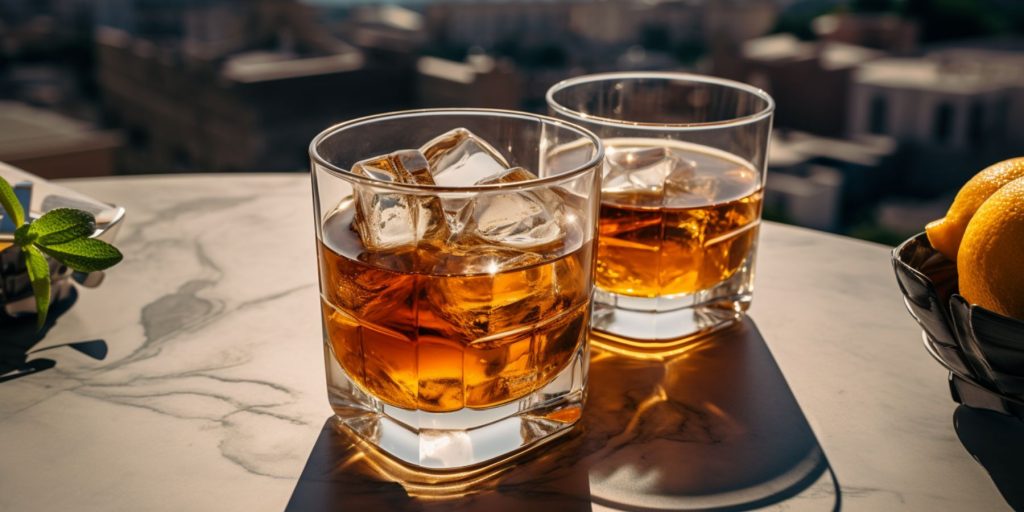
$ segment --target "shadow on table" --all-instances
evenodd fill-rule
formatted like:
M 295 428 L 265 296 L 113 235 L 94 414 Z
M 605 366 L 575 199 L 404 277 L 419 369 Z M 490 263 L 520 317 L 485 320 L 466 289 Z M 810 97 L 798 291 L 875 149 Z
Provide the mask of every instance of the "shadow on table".
M 495 476 L 475 485 L 457 501 L 435 497 L 415 497 L 419 492 L 394 481 L 377 453 L 359 448 L 359 441 L 327 419 L 289 502 L 288 511 L 349 510 L 482 510 L 488 512 L 511 510 L 574 512 L 590 511 L 594 503 L 616 510 L 747 510 L 785 502 L 788 509 L 839 510 L 841 500 L 838 484 L 822 450 L 755 325 L 749 319 L 664 361 L 633 359 L 594 347 L 589 374 L 590 394 L 581 422 L 571 435 L 500 468 Z
M 961 405 L 956 410 L 953 417 L 955 429 L 962 444 L 968 451 L 986 470 L 1008 504 L 1015 510 L 1024 510 L 1024 422 L 1013 417 L 990 411 L 975 409 Z
M 7 317 L 0 318 L 0 383 L 9 381 L 53 368 L 57 363 L 52 359 L 32 356 L 40 352 L 52 350 L 63 347 L 69 347 L 96 360 L 103 360 L 107 354 L 107 343 L 103 340 L 89 340 L 52 346 L 43 349 L 31 350 L 34 346 L 42 340 L 53 326 L 59 317 L 68 311 L 77 299 L 77 293 L 72 289 L 69 295 L 53 304 L 45 324 L 41 329 L 37 328 L 36 318 L 32 316 L 15 319 Z

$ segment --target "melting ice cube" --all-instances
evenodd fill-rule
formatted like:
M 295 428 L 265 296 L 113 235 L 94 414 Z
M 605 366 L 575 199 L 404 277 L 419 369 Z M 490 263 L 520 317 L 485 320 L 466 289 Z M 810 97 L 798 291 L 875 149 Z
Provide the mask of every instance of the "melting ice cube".
M 609 150 L 606 159 L 607 164 L 602 188 L 606 193 L 617 194 L 629 193 L 637 195 L 636 202 L 642 204 L 661 204 L 670 197 L 677 194 L 691 194 L 691 189 L 697 185 L 696 167 L 695 163 L 678 155 L 667 146 L 645 147 L 614 147 Z
M 494 147 L 464 128 L 456 128 L 431 140 L 419 149 L 426 158 L 435 183 L 441 186 L 467 186 L 497 175 L 505 171 L 510 167 L 506 159 Z
M 538 248 L 553 243 L 564 236 L 564 228 L 562 224 L 563 206 L 562 198 L 550 189 L 536 188 L 526 190 L 492 193 L 482 193 L 471 201 L 460 213 L 463 229 L 461 239 L 479 240 L 487 243 L 520 249 Z M 537 178 L 533 173 L 516 166 L 497 175 L 480 180 L 476 185 L 484 185 L 524 181 Z
M 706 170 L 698 173 L 697 163 L 684 159 L 679 159 L 679 164 L 665 181 L 664 204 L 672 206 L 685 206 L 706 205 L 714 203 L 719 194 L 720 183 L 723 177 L 719 174 L 709 174 Z
M 660 195 L 663 191 L 665 181 L 679 166 L 679 160 L 670 149 L 663 147 L 627 147 L 625 148 L 609 148 L 606 156 L 607 166 L 603 182 L 603 190 L 610 192 L 634 192 Z
M 440 199 L 436 197 L 394 193 L 363 185 L 356 185 L 355 199 L 356 215 L 353 224 L 367 250 L 390 250 L 415 246 L 425 240 L 435 240 L 443 242 L 448 236 L 449 232 L 442 209 Z M 434 185 L 426 157 L 417 150 L 402 150 L 361 161 L 352 166 L 351 173 L 384 182 Z

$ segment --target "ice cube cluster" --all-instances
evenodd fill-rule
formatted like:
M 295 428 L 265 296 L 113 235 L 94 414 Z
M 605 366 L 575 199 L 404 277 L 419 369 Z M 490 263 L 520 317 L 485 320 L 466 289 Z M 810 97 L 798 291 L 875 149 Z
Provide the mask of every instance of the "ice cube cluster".
M 699 155 L 665 146 L 637 145 L 619 145 L 607 146 L 602 191 L 619 203 L 649 206 L 673 206 L 710 204 L 715 202 L 722 192 L 720 188 L 728 174 L 692 160 Z
M 525 190 L 438 195 L 402 194 L 380 187 L 357 185 L 354 197 L 355 215 L 353 225 L 367 251 L 395 251 L 430 244 L 462 250 L 475 246 L 497 246 L 527 251 L 550 245 L 564 237 L 563 202 L 555 191 L 541 187 Z M 535 179 L 536 175 L 521 167 L 512 167 L 498 150 L 465 128 L 457 128 L 434 138 L 418 149 L 405 149 L 363 160 L 351 166 L 351 173 L 382 182 L 459 187 L 517 182 Z

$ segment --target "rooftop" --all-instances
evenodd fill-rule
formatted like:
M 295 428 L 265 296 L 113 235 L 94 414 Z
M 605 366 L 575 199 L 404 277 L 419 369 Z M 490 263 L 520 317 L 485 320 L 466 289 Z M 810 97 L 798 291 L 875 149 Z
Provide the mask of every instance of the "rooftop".
M 478 54 L 468 56 L 465 62 L 455 61 L 429 56 L 421 57 L 417 62 L 417 71 L 424 75 L 465 84 L 473 83 L 477 75 L 492 72 L 498 64 L 492 57 Z
M 7 101 L 0 101 L 0 161 L 9 161 L 25 159 L 41 156 L 75 152 L 101 148 L 111 148 L 119 145 L 120 139 L 115 133 L 96 130 L 91 125 L 62 115 L 49 110 L 39 109 L 23 103 Z
M 812 42 L 802 41 L 788 33 L 781 33 L 767 36 L 747 41 L 742 48 L 742 53 L 746 59 L 764 62 L 776 62 L 820 59 L 822 69 L 840 69 L 858 66 L 864 63 L 881 57 L 885 54 L 877 50 L 849 44 L 834 42 Z
M 260 51 L 240 53 L 230 57 L 224 62 L 222 74 L 225 78 L 242 83 L 251 83 L 336 73 L 357 70 L 363 67 L 364 59 L 360 51 L 356 50 L 349 52 L 326 56 L 304 57 L 287 52 L 278 52 Z
M 897 142 L 890 137 L 866 135 L 848 139 L 837 139 L 793 131 L 787 132 L 779 131 L 774 134 L 770 142 L 769 153 L 769 166 L 775 168 L 789 167 L 821 158 L 863 166 L 873 167 L 879 165 L 881 159 L 894 153 L 898 148 Z
M 1007 84 L 1002 80 L 993 80 L 993 74 L 969 69 L 932 58 L 886 58 L 867 63 L 861 66 L 854 80 L 860 83 L 892 88 L 899 88 L 960 94 L 971 94 L 1000 89 Z
M 780 33 L 750 40 L 745 42 L 742 47 L 742 54 L 747 59 L 770 62 L 775 61 L 805 59 L 813 58 L 815 53 L 814 44 L 801 41 L 793 35 L 788 33 Z

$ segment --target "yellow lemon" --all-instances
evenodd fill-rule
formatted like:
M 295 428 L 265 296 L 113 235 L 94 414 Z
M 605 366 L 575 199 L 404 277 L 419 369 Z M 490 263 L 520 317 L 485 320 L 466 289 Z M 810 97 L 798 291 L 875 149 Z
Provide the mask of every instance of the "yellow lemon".
M 1024 319 L 1024 219 L 1024 178 L 1018 178 L 1003 186 L 982 203 L 971 219 L 961 242 L 957 259 L 960 292 L 968 301 L 1009 317 Z
M 977 174 L 961 188 L 944 218 L 929 223 L 925 229 L 929 241 L 936 250 L 951 260 L 956 260 L 961 241 L 971 219 L 986 200 L 1007 183 L 1024 176 L 1024 157 L 1019 157 L 993 164 Z

